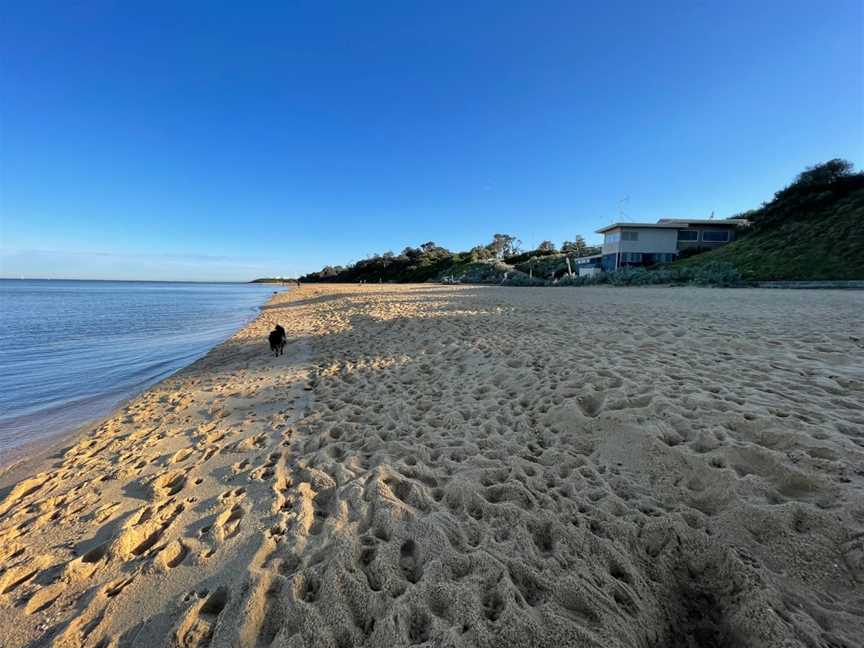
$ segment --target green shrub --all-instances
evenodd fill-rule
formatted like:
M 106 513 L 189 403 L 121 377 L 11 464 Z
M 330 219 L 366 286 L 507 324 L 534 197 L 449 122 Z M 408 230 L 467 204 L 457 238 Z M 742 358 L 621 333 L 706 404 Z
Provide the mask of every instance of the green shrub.
M 741 274 L 731 263 L 719 261 L 713 261 L 695 267 L 689 270 L 688 275 L 690 275 L 689 282 L 698 285 L 729 286 L 737 285 L 741 283 Z
M 514 286 L 542 286 L 546 285 L 546 281 L 535 277 L 531 277 L 525 273 L 513 270 L 507 274 L 507 278 L 502 280 L 503 285 Z
M 623 268 L 615 272 L 610 274 L 609 280 L 612 285 L 622 286 L 641 285 L 646 285 L 653 283 L 651 273 L 647 270 L 638 266 L 637 268 Z
M 731 264 L 718 262 L 695 268 L 685 268 L 681 269 L 665 268 L 650 270 L 642 267 L 630 268 L 623 268 L 614 272 L 597 274 L 590 276 L 564 276 L 553 285 L 561 287 L 608 284 L 616 286 L 630 286 L 688 284 L 707 286 L 733 286 L 741 283 L 741 275 Z
M 590 276 L 566 275 L 560 278 L 557 282 L 551 285 L 562 287 L 573 286 L 599 285 L 609 283 L 611 274 L 609 273 L 599 273 Z
M 536 249 L 521 253 L 517 255 L 508 256 L 503 260 L 510 265 L 517 265 L 533 259 L 538 259 L 547 256 L 555 256 L 559 254 L 555 249 Z

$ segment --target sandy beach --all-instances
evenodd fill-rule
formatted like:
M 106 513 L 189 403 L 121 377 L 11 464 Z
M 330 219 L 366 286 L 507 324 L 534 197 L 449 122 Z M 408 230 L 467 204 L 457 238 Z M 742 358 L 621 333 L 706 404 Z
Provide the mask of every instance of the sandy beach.
M 855 291 L 783 291 L 646 288 L 527 289 L 467 286 L 311 285 L 274 296 L 259 318 L 196 363 L 147 391 L 58 451 L 0 474 L 0 646 L 186 647 L 599 646 L 726 647 L 861 646 L 864 618 L 864 293 Z M 277 321 L 286 328 L 290 342 L 281 358 L 270 355 L 265 336 Z

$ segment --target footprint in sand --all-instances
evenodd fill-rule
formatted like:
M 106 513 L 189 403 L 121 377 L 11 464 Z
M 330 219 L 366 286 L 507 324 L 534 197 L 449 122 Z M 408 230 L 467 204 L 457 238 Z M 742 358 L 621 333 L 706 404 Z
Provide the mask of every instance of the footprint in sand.
M 25 609 L 26 615 L 31 615 L 49 608 L 68 588 L 68 584 L 62 581 L 45 586 L 39 588 L 27 602 Z
M 217 518 L 215 525 L 218 538 L 222 541 L 229 539 L 239 532 L 240 523 L 245 513 L 244 509 L 238 502 L 221 512 Z
M 181 463 L 187 459 L 193 452 L 193 448 L 185 448 L 178 451 L 171 457 L 170 462 L 171 464 Z
M 37 575 L 40 571 L 39 565 L 29 562 L 20 566 L 11 568 L 6 571 L 0 579 L 0 594 L 4 595 L 11 593 L 16 589 Z
M 188 554 L 188 547 L 180 540 L 175 540 L 166 545 L 158 554 L 158 561 L 164 568 L 172 569 L 180 565 Z
M 177 494 L 185 485 L 186 479 L 185 472 L 181 470 L 176 470 L 161 474 L 154 479 L 151 485 L 151 492 L 153 499 L 163 499 Z
M 124 560 L 131 560 L 146 553 L 159 542 L 166 530 L 170 527 L 185 508 L 184 503 L 174 503 L 172 499 L 156 508 L 150 507 L 144 507 L 128 527 L 118 537 L 112 544 L 110 551 L 111 555 L 115 555 Z
M 194 605 L 185 615 L 175 634 L 178 645 L 182 648 L 205 648 L 210 645 L 216 624 L 229 599 L 228 589 L 223 586 L 214 591 L 202 601 Z
M 410 583 L 415 584 L 422 578 L 423 572 L 423 566 L 419 556 L 418 548 L 415 542 L 409 539 L 402 544 L 400 548 L 400 554 L 399 565 L 405 578 Z

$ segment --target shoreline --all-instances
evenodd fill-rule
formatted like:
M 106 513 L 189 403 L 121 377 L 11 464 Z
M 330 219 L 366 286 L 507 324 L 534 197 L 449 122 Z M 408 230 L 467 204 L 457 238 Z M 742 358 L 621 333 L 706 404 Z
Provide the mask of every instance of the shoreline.
M 727 645 L 776 648 L 825 642 L 852 644 L 864 629 L 857 607 L 864 584 L 863 508 L 864 442 L 859 402 L 864 392 L 864 345 L 849 333 L 864 302 L 855 291 L 709 291 L 685 288 L 624 291 L 599 287 L 570 291 L 417 284 L 308 286 L 272 296 L 254 320 L 195 362 L 138 395 L 41 467 L 17 467 L 21 480 L 0 490 L 0 642 L 10 647 L 95 645 L 154 646 L 363 645 L 378 648 L 450 641 L 465 648 L 505 645 Z M 279 358 L 268 351 L 265 335 L 277 321 L 287 329 L 289 346 Z
M 45 437 L 29 441 L 17 446 L 0 451 L 0 489 L 6 474 L 22 464 L 29 464 L 31 458 L 42 457 L 53 449 L 76 438 L 91 428 L 97 427 L 124 407 L 131 401 L 143 394 L 148 390 L 173 377 L 203 359 L 218 347 L 227 342 L 243 329 L 260 317 L 265 307 L 283 290 L 272 292 L 257 308 L 257 312 L 246 320 L 225 339 L 211 347 L 200 357 L 178 368 L 148 385 L 139 388 L 118 400 L 102 414 L 76 423 L 59 432 L 54 432 Z M 205 283 L 212 284 L 217 283 L 232 284 L 237 282 L 163 282 L 141 281 L 137 283 L 166 283 L 170 284 L 181 283 Z M 127 283 L 123 280 L 104 280 L 106 282 Z M 78 280 L 61 280 L 65 281 L 80 281 Z M 88 282 L 95 280 L 79 280 Z

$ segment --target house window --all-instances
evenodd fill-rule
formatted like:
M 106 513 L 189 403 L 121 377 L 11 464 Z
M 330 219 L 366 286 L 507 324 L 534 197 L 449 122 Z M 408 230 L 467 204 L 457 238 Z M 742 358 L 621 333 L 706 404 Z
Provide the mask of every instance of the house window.
M 620 239 L 620 232 L 616 232 L 612 233 L 607 233 L 605 236 L 605 243 L 609 244 L 618 242 Z
M 675 258 L 675 254 L 671 253 L 657 253 L 653 255 L 653 259 L 655 263 L 667 263 L 673 261 Z
M 642 253 L 626 252 L 621 254 L 621 261 L 625 263 L 638 263 L 642 261 Z
M 638 240 L 638 232 L 634 231 L 623 231 L 621 235 L 622 240 L 630 241 L 634 241 Z
M 679 230 L 677 239 L 680 241 L 698 241 L 698 236 L 699 234 L 697 230 Z
M 729 239 L 729 231 L 723 230 L 703 230 L 702 233 L 702 240 L 705 242 L 727 242 Z

